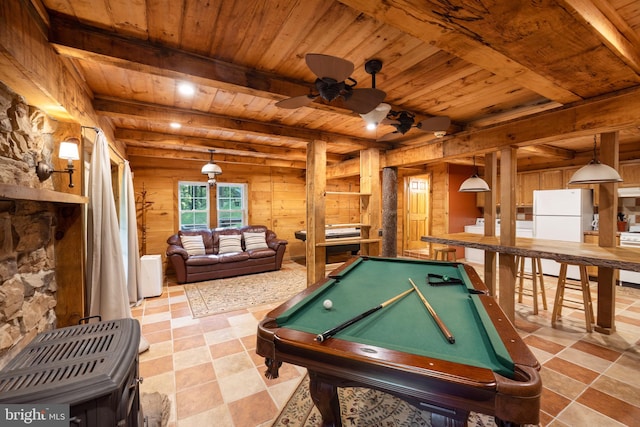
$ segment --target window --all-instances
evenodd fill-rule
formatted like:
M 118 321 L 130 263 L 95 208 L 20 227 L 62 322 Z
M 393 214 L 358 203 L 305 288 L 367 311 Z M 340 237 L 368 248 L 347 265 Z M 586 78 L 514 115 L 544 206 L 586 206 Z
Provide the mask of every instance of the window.
M 207 183 L 197 182 L 179 182 L 179 208 L 180 230 L 192 230 L 196 229 L 209 228 L 209 188 Z
M 246 184 L 217 183 L 217 207 L 218 227 L 228 228 L 229 227 L 239 227 L 245 225 L 247 216 L 246 189 Z

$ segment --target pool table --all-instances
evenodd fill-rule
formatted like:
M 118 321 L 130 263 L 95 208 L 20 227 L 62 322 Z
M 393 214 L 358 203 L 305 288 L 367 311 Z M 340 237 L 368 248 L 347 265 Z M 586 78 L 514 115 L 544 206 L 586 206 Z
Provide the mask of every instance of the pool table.
M 310 392 L 326 426 L 341 426 L 337 387 L 361 386 L 385 391 L 432 413 L 432 425 L 464 426 L 470 411 L 493 415 L 499 424 L 538 424 L 539 418 L 541 384 L 539 364 L 472 267 L 461 263 L 360 256 L 353 258 L 325 278 L 273 310 L 258 324 L 256 353 L 265 357 L 268 377 L 277 378 L 279 366 L 284 362 L 306 367 L 311 381 Z M 323 340 L 317 336 L 412 288 L 410 277 L 428 303 L 425 304 L 415 290 Z M 427 308 L 428 304 L 454 339 L 449 341 Z M 323 304 L 328 298 L 333 306 L 327 310 Z

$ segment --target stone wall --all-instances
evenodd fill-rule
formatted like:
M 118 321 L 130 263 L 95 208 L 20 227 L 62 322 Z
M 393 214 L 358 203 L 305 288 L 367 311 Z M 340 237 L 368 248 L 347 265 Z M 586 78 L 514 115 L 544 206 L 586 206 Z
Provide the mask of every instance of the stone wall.
M 56 293 L 54 239 L 56 220 L 56 208 L 52 203 L 7 199 L 0 199 L 0 368 L 6 365 L 16 353 L 30 342 L 37 333 L 54 328 L 56 324 Z M 35 174 L 35 164 L 43 158 L 46 162 L 50 159 L 53 136 L 52 122 L 42 113 L 29 107 L 22 98 L 0 83 L 0 183 L 39 188 L 51 188 L 51 181 L 40 183 Z

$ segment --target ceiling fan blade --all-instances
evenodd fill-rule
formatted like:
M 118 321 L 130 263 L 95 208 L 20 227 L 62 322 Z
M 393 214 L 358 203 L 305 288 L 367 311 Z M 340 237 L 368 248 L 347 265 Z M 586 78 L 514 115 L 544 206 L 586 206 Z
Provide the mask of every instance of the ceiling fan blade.
M 449 117 L 445 116 L 436 116 L 420 121 L 416 127 L 425 132 L 445 131 L 450 127 L 451 121 Z
M 383 101 L 386 96 L 386 92 L 373 88 L 364 88 L 362 89 L 353 89 L 351 95 L 344 103 L 346 107 L 360 114 L 364 114 L 368 113 L 374 109 Z
M 377 139 L 377 141 L 389 141 L 394 140 L 400 138 L 403 134 L 397 131 L 393 131 L 395 132 L 388 133 L 384 135 Z
M 317 96 L 311 95 L 303 95 L 282 100 L 276 103 L 275 105 L 280 108 L 290 109 L 294 109 L 309 105 L 312 102 L 317 98 Z
M 329 78 L 333 79 L 337 82 L 343 82 L 354 72 L 354 64 L 347 60 L 329 55 L 308 53 L 305 57 L 307 65 L 316 76 L 320 78 Z

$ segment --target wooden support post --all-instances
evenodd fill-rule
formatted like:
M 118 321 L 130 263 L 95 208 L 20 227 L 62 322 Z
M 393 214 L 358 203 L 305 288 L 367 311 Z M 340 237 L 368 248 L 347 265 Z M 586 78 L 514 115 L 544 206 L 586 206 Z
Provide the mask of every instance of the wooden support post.
M 397 200 L 398 176 L 396 167 L 383 167 L 382 190 L 382 256 L 389 257 L 397 257 Z M 371 231 L 376 236 L 375 230 Z
M 326 255 L 326 247 L 315 245 L 325 241 L 325 203 L 326 181 L 326 141 L 314 140 L 307 145 L 306 193 L 307 204 L 306 209 L 306 251 L 307 287 L 325 277 Z
M 501 150 L 501 165 L 500 191 L 501 217 L 500 222 L 501 226 L 500 233 L 500 244 L 506 246 L 515 246 L 516 234 L 515 220 L 516 206 L 516 194 L 515 190 L 517 177 L 516 148 L 507 147 Z M 499 258 L 499 304 L 511 322 L 515 322 L 515 284 L 516 274 L 515 257 L 512 255 L 500 253 Z
M 374 148 L 360 151 L 360 190 L 361 194 L 360 201 L 360 207 L 361 223 L 370 225 L 367 227 L 363 227 L 361 231 L 361 238 L 365 239 L 374 238 L 378 238 L 378 231 L 381 226 L 381 207 L 380 194 L 381 190 L 380 175 L 380 165 L 379 150 Z M 380 246 L 379 242 L 361 244 L 361 254 L 366 255 L 378 255 L 380 250 Z
M 611 268 L 598 267 L 597 305 L 597 316 L 595 330 L 601 333 L 610 334 L 615 332 L 615 298 L 616 270 Z M 618 202 L 617 193 L 618 183 L 604 183 L 600 185 L 598 205 L 599 218 L 599 247 L 616 247 L 617 216 Z M 600 157 L 601 163 L 608 165 L 618 170 L 619 164 L 619 140 L 617 132 L 601 134 Z
M 492 191 L 484 193 L 484 220 L 485 218 L 484 232 L 485 236 L 496 236 L 497 198 L 496 196 L 499 183 L 497 177 L 497 152 L 485 154 L 485 169 L 484 178 Z M 496 297 L 497 281 L 496 266 L 497 256 L 496 252 L 490 251 L 484 251 L 484 280 L 492 296 Z

